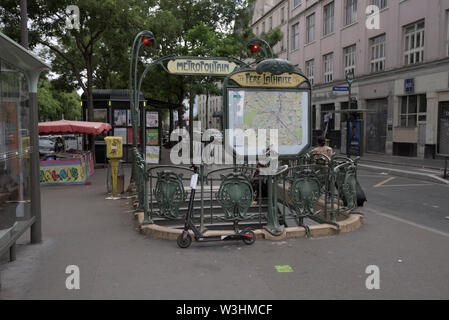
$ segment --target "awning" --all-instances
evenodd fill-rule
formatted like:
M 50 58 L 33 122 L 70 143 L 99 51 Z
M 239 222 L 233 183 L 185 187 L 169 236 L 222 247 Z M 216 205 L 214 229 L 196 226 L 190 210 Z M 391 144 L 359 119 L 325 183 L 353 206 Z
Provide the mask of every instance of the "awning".
M 67 133 L 76 134 L 93 134 L 97 135 L 101 134 L 105 134 L 112 129 L 111 125 L 107 123 L 95 122 L 75 121 L 63 120 L 47 122 L 42 122 L 38 124 L 38 130 L 40 135 L 49 134 L 69 134 Z

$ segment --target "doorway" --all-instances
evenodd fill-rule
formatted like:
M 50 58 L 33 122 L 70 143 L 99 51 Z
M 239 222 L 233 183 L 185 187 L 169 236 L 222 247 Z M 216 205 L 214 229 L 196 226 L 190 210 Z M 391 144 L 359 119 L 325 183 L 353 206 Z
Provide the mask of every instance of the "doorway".
M 366 148 L 367 152 L 376 153 L 385 153 L 386 151 L 387 132 L 388 110 L 388 99 L 383 99 L 367 100 L 367 107 L 370 112 L 367 113 L 366 124 Z
M 439 102 L 438 135 L 438 154 L 445 155 L 449 155 L 449 101 Z

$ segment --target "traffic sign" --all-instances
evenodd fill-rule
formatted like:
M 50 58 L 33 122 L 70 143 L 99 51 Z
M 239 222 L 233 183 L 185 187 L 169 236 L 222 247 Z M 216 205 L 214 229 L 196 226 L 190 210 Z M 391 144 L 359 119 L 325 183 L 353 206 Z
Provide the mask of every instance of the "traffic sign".
M 349 91 L 349 87 L 347 86 L 335 86 L 334 88 L 333 86 L 333 91 Z

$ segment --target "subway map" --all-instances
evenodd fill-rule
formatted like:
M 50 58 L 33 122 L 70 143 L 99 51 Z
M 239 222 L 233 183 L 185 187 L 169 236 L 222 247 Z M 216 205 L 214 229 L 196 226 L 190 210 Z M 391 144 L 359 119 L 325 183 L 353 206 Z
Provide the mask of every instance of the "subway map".
M 304 103 L 307 103 L 307 93 L 291 91 L 252 91 L 238 90 L 229 92 L 230 123 L 234 129 L 254 129 L 257 133 L 257 129 L 278 129 L 278 146 L 282 147 L 297 146 L 303 144 L 303 131 Z

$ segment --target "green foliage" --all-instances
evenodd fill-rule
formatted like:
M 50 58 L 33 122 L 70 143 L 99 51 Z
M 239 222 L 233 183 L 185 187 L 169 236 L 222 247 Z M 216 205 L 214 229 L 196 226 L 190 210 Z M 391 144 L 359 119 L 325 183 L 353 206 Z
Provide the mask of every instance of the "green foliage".
M 42 78 L 39 82 L 38 87 L 38 106 L 39 116 L 41 120 L 59 120 L 63 118 L 67 120 L 81 120 L 81 106 L 80 104 L 81 100 L 76 91 L 67 92 L 55 89 L 53 83 L 46 78 Z
M 136 34 L 143 30 L 151 30 L 157 39 L 154 48 L 141 48 L 138 75 L 150 61 L 168 55 L 233 57 L 243 60 L 248 58 L 247 41 L 255 36 L 250 28 L 251 14 L 249 9 L 254 0 L 118 0 L 28 0 L 28 13 L 30 21 L 30 47 L 46 48 L 40 53 L 51 60 L 52 70 L 59 78 L 51 82 L 55 90 L 69 91 L 80 88 L 89 96 L 93 88 L 128 88 L 130 48 Z M 185 77 L 169 75 L 161 68 L 154 68 L 144 81 L 142 89 L 147 97 L 179 105 L 191 94 L 201 93 L 220 94 L 220 90 L 214 85 L 215 78 Z M 0 11 L 0 28 L 16 41 L 20 41 L 20 8 L 17 0 L 2 0 Z M 77 5 L 80 10 L 80 29 L 67 29 L 66 24 L 66 9 L 68 5 Z M 57 117 L 53 103 L 50 97 L 48 83 L 41 87 L 41 96 L 48 101 L 48 117 Z M 275 29 L 261 36 L 272 46 L 282 38 L 281 30 Z M 93 107 L 88 103 L 89 110 Z M 68 97 L 63 98 L 70 101 Z

